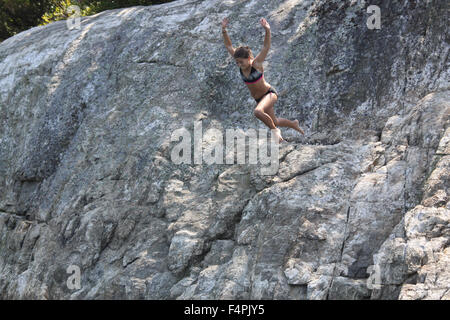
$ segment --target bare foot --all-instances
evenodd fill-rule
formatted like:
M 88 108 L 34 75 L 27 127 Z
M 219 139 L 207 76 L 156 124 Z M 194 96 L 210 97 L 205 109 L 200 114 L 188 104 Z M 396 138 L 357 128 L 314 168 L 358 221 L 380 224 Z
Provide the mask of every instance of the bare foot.
M 304 135 L 304 131 L 299 127 L 299 122 L 298 120 L 294 120 L 295 124 L 296 124 L 296 128 L 294 128 L 294 129 Z
M 284 141 L 286 141 L 282 138 L 281 134 L 281 130 L 278 128 L 273 129 L 271 130 L 275 130 L 274 133 L 276 137 L 277 137 L 279 141 L 278 142 L 280 143 Z

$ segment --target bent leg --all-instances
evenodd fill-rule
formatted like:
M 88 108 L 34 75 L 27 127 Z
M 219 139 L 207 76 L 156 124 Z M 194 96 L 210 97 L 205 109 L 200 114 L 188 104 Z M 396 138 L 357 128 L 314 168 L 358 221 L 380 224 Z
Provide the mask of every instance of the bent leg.
M 265 96 L 264 96 L 262 100 L 258 103 L 254 111 L 254 115 L 263 122 L 271 129 L 276 129 L 276 119 L 275 117 L 270 115 L 267 111 L 268 110 L 272 110 L 272 114 L 273 116 L 273 106 L 277 99 L 276 95 L 275 95 L 271 93 Z
M 271 109 L 273 110 L 273 104 L 277 101 L 277 97 L 275 94 L 269 93 L 271 94 L 266 95 L 258 104 L 254 111 L 254 115 L 259 119 L 265 123 L 270 129 L 274 129 L 275 131 L 275 136 L 278 137 L 278 141 L 281 142 L 285 140 L 282 138 L 280 129 L 276 128 L 276 118 L 272 117 L 264 110 Z
M 303 134 L 304 134 L 303 130 L 299 127 L 299 121 L 297 120 L 290 120 L 283 118 L 277 118 L 274 113 L 274 104 L 277 100 L 277 98 L 274 99 L 276 100 L 272 103 L 268 103 L 263 106 L 262 106 L 265 113 L 269 115 L 273 121 L 275 125 L 279 126 L 280 127 L 288 127 L 293 129 Z

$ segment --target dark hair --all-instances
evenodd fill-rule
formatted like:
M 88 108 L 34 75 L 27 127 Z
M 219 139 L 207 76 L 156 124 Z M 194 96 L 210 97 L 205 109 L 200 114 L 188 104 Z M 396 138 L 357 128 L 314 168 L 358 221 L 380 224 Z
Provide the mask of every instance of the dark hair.
M 241 46 L 237 48 L 236 49 L 234 54 L 234 58 L 254 58 L 251 49 L 247 46 Z

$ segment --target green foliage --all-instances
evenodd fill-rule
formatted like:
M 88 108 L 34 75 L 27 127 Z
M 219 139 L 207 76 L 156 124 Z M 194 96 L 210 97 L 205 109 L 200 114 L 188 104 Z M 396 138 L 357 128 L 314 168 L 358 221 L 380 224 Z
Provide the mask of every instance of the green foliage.
M 43 25 L 56 21 L 69 18 L 70 14 L 67 12 L 67 8 L 71 5 L 76 3 L 71 3 L 71 1 L 70 0 L 67 0 L 63 1 L 59 1 L 54 4 L 49 11 L 44 13 L 41 18 L 43 19 L 39 25 Z
M 41 22 L 41 18 L 44 13 L 51 9 L 55 1 L 56 0 L 0 0 L 0 41 L 1 41 L 21 31 L 37 25 Z
M 150 5 L 170 2 L 175 0 L 82 0 L 0 0 L 0 42 L 17 33 L 38 25 L 44 25 L 56 21 L 64 19 L 68 19 L 73 12 L 68 12 L 68 8 L 72 5 L 77 5 L 80 9 L 81 16 L 86 16 L 95 14 L 105 10 L 134 6 L 141 5 Z

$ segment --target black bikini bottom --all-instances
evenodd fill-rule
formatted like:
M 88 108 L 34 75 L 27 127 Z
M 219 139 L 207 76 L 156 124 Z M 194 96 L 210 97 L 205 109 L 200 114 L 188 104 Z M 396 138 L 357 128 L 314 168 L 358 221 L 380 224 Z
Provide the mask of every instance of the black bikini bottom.
M 255 100 L 258 104 L 264 97 L 265 96 L 270 93 L 272 92 L 273 93 L 277 95 L 278 97 L 278 94 L 274 88 L 272 87 L 270 87 L 268 91 L 261 97 L 259 99 L 255 99 Z

